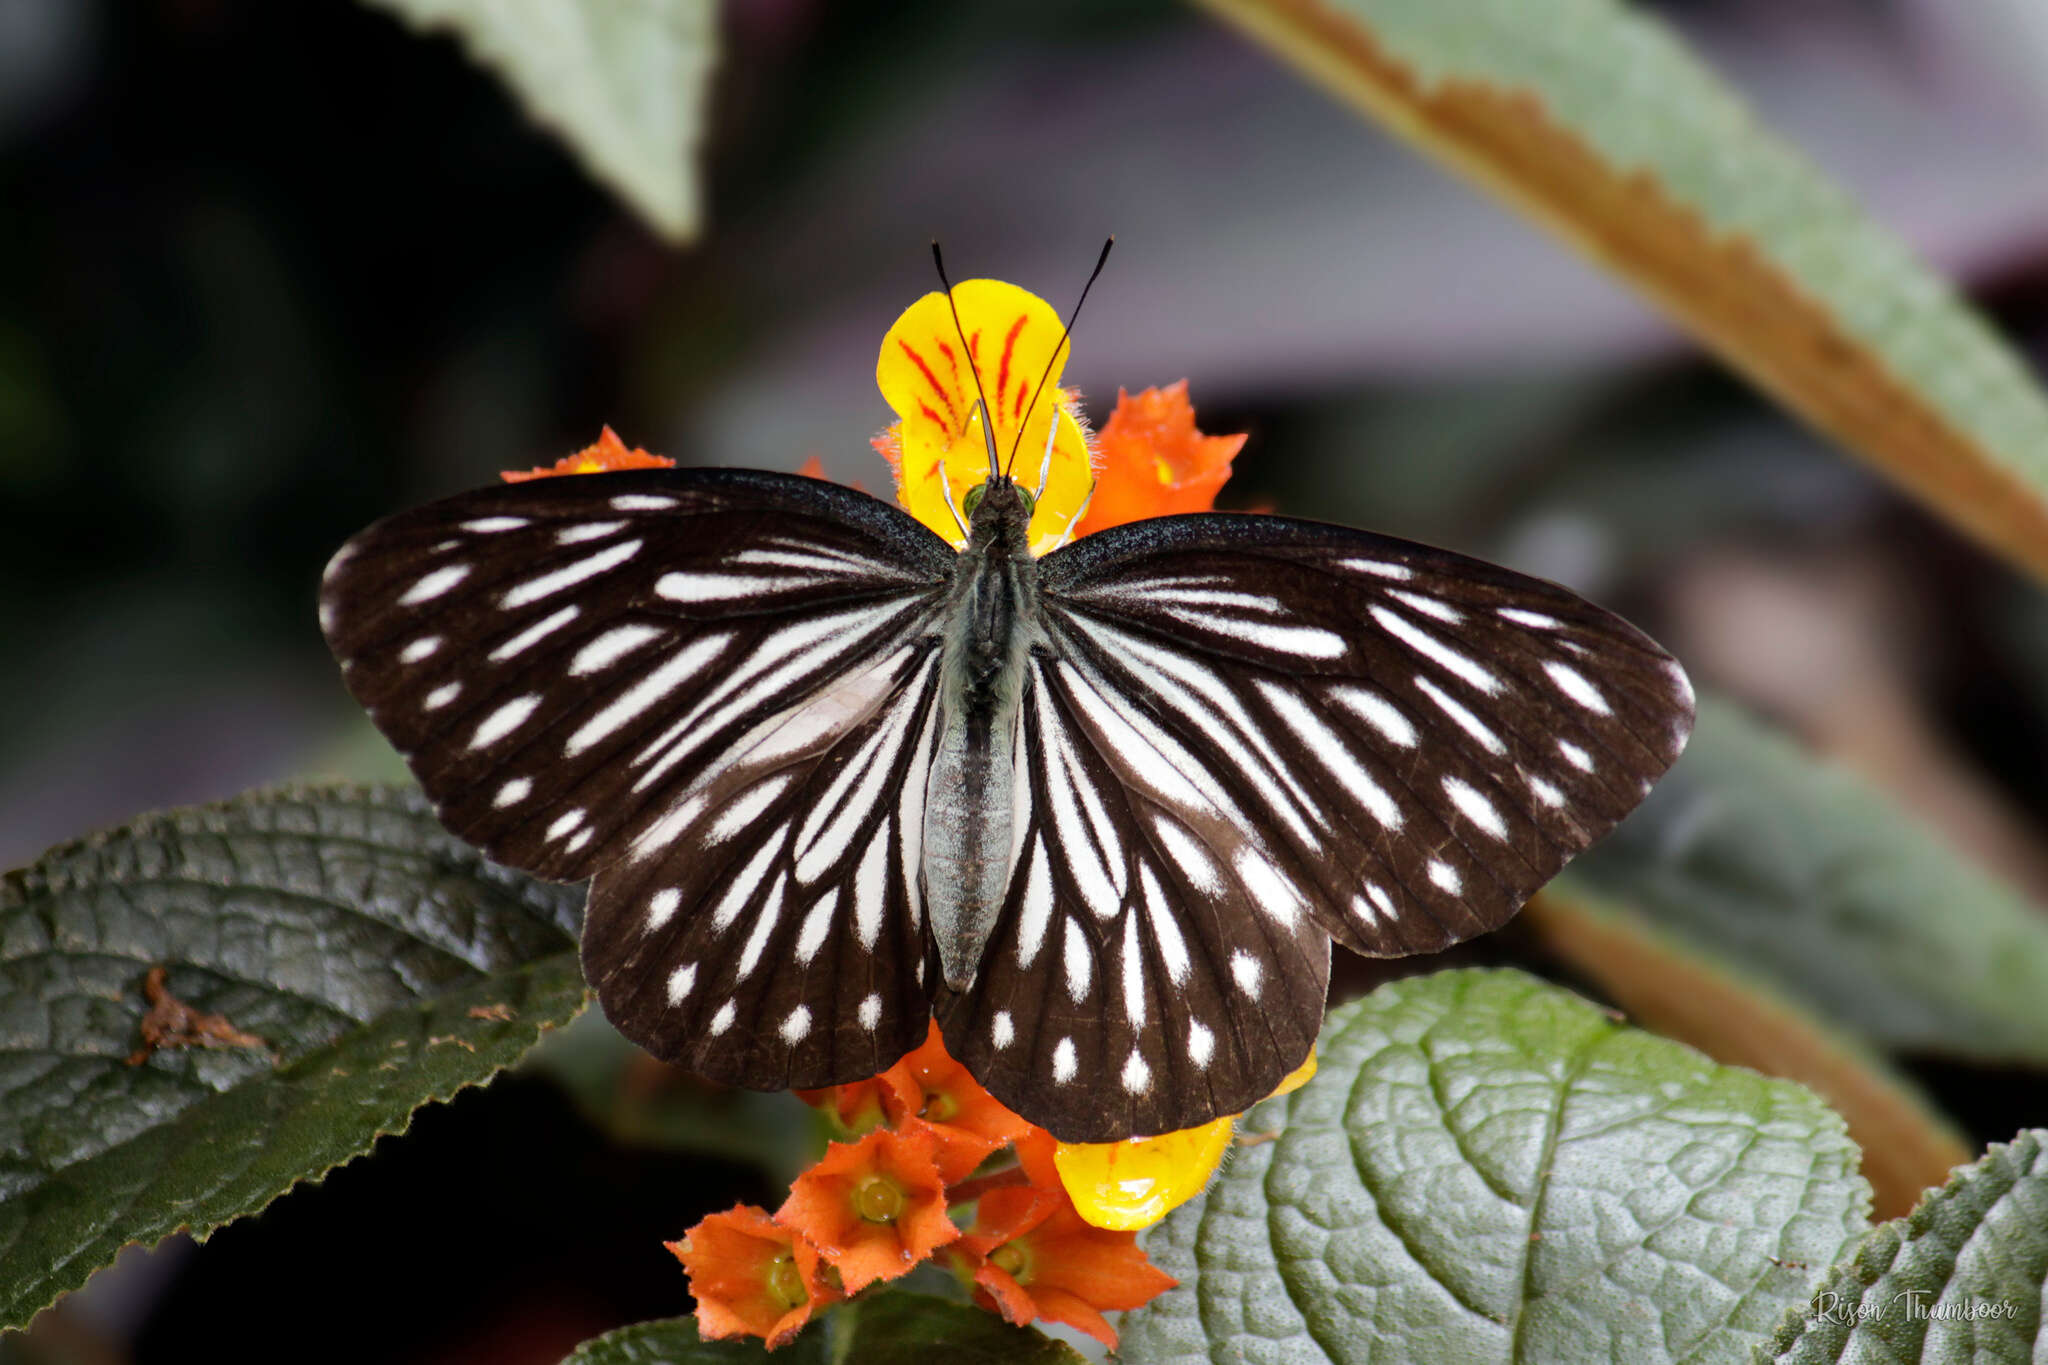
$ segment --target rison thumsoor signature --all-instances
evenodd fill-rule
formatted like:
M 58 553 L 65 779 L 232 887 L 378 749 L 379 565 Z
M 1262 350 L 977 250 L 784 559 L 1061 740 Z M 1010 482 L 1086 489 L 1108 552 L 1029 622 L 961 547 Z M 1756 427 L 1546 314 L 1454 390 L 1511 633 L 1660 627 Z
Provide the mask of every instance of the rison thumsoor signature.
M 1969 1298 L 1954 1302 L 1930 1302 L 1934 1297 L 1930 1290 L 1907 1289 L 1886 1300 L 1855 1300 L 1831 1291 L 1824 1291 L 1813 1299 L 1813 1321 L 1847 1325 L 1902 1316 L 1908 1320 L 1982 1321 L 2017 1318 L 2018 1306 L 2010 1301 Z

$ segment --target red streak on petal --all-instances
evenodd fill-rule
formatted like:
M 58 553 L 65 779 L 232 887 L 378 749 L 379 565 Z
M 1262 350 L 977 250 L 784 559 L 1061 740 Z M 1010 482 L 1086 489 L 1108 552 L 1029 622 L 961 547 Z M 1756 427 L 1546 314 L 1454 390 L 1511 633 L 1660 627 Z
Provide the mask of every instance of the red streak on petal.
M 928 419 L 940 430 L 942 438 L 951 436 L 952 429 L 929 404 L 920 401 L 920 411 L 923 416 Z
M 999 396 L 1006 390 L 1013 352 L 1017 341 L 1028 320 L 1028 315 L 1020 314 L 1007 333 L 1000 363 L 997 387 Z
M 1023 419 L 1025 406 L 1028 398 L 1027 391 L 1029 386 L 1027 382 L 1020 378 L 1019 387 L 1017 391 L 1016 416 L 1015 420 L 1021 425 Z
M 953 424 L 948 430 L 961 427 L 951 394 L 939 381 L 923 357 L 907 342 L 899 339 L 899 346 L 907 357 L 911 360 L 945 405 Z M 924 411 L 931 412 L 927 406 Z M 934 413 L 934 421 L 938 420 Z

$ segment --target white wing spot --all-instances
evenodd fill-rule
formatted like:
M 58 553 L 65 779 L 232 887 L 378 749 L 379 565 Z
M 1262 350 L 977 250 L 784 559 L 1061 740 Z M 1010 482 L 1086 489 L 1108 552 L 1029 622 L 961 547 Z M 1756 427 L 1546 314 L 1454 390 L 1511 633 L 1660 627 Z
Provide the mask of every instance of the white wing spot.
M 671 918 L 679 907 L 681 897 L 679 889 L 669 888 L 660 891 L 650 898 L 645 925 L 646 931 L 651 932 L 660 928 Z
M 809 1033 L 811 1025 L 811 1012 L 807 1005 L 799 1005 L 790 1012 L 781 1025 L 780 1035 L 786 1044 L 794 1045 Z
M 582 824 L 586 813 L 583 808 L 575 808 L 564 813 L 550 824 L 545 835 L 548 840 L 553 841 L 563 838 Z
M 400 652 L 399 661 L 404 664 L 412 664 L 422 661 L 435 653 L 443 642 L 440 636 L 427 636 L 412 641 Z
M 1368 614 L 1386 630 L 1418 653 L 1434 662 L 1470 685 L 1489 695 L 1496 694 L 1502 685 L 1494 674 L 1472 659 L 1452 649 L 1390 609 L 1375 605 L 1368 609 Z
M 477 519 L 461 523 L 461 529 L 469 532 L 486 534 L 497 533 L 521 528 L 529 524 L 528 519 L 512 516 L 498 516 Z
M 1531 791 L 1545 804 L 1552 807 L 1562 807 L 1565 803 L 1565 797 L 1557 787 L 1544 779 L 1533 774 L 1524 774 Z
M 398 599 L 398 606 L 413 606 L 445 594 L 465 579 L 471 571 L 471 566 L 467 564 L 448 565 L 432 571 L 420 579 Z
M 1189 1059 L 1198 1068 L 1206 1068 L 1213 1056 L 1215 1038 L 1213 1032 L 1200 1022 L 1191 1020 L 1189 1024 L 1187 1046 Z
M 1292 925 L 1301 914 L 1300 898 L 1292 884 L 1248 842 L 1240 847 L 1233 861 L 1241 883 L 1257 908 L 1283 925 Z
M 499 707 L 479 724 L 470 740 L 469 747 L 473 750 L 485 748 L 510 734 L 528 719 L 541 702 L 541 696 L 536 693 L 520 697 Z
M 720 1035 L 730 1028 L 736 1017 L 736 1005 L 733 999 L 728 999 L 713 1016 L 708 1031 L 714 1036 Z
M 622 565 L 640 551 L 643 541 L 636 539 L 614 545 L 599 553 L 515 586 L 504 593 L 499 604 L 507 611 L 520 608 Z
M 1044 941 L 1054 903 L 1054 896 L 1042 835 L 1034 840 L 1021 909 L 1017 937 L 1017 956 L 1019 969 L 1029 969 Z
M 1611 707 L 1599 689 L 1582 674 L 1569 665 L 1551 660 L 1543 665 L 1545 671 L 1564 694 L 1579 705 L 1600 715 L 1611 715 Z
M 1224 891 L 1224 885 L 1218 869 L 1206 848 L 1176 822 L 1163 815 L 1155 813 L 1153 824 L 1166 853 L 1184 876 L 1206 894 L 1219 897 Z M 1140 864 L 1144 874 L 1150 876 L 1150 864 Z
M 1138 938 L 1139 922 L 1136 913 L 1126 914 L 1123 942 L 1121 946 L 1122 990 L 1126 1018 L 1133 1029 L 1142 1032 L 1146 1018 L 1146 1002 L 1143 960 Z
M 1060 1084 L 1071 1081 L 1077 1073 L 1078 1067 L 1077 1053 L 1071 1037 L 1062 1037 L 1055 1047 L 1052 1060 L 1053 1079 Z
M 1368 574 L 1396 581 L 1406 581 L 1413 578 L 1413 570 L 1404 565 L 1364 559 L 1347 559 L 1338 561 L 1337 567 Z
M 770 577 L 712 572 L 679 572 L 663 574 L 654 586 L 656 594 L 665 599 L 687 604 L 724 602 L 759 595 L 815 586 L 815 580 L 789 577 Z
M 507 781 L 500 787 L 493 800 L 494 809 L 502 809 L 517 804 L 528 796 L 532 788 L 532 781 L 524 776 Z
M 492 662 L 502 662 L 522 652 L 540 640 L 574 620 L 580 613 L 580 608 L 573 604 L 562 608 L 491 650 L 488 657 Z
M 795 949 L 797 963 L 806 965 L 813 959 L 826 938 L 838 896 L 837 888 L 828 890 L 816 903 L 803 922 Z
M 1490 752 L 1500 756 L 1506 753 L 1506 746 L 1497 734 L 1472 712 L 1437 686 L 1425 676 L 1417 675 L 1414 680 L 1417 687 L 1422 692 L 1462 729 Z
M 707 832 L 707 841 L 713 843 L 722 842 L 740 833 L 752 825 L 759 815 L 779 797 L 794 775 L 784 774 L 758 783 L 722 810 Z
M 583 646 L 575 655 L 569 669 L 571 676 L 583 676 L 609 667 L 635 650 L 660 637 L 663 632 L 655 627 L 637 624 L 613 627 Z
M 1590 755 L 1585 749 L 1570 741 L 1560 738 L 1556 743 L 1560 752 L 1573 766 L 1588 774 L 1594 771 L 1594 764 Z
M 705 667 L 723 650 L 729 639 L 726 635 L 712 635 L 697 640 L 673 654 L 576 730 L 564 744 L 564 754 L 573 757 L 611 736 L 683 684 Z
M 1389 895 L 1379 884 L 1369 882 L 1365 883 L 1365 891 L 1368 898 L 1378 909 L 1383 917 L 1391 923 L 1397 918 L 1397 908 Z
M 1512 623 L 1538 629 L 1562 629 L 1563 623 L 1556 618 L 1545 614 L 1512 607 L 1497 608 L 1497 615 Z
M 1508 836 L 1507 827 L 1498 809 L 1481 793 L 1458 777 L 1446 775 L 1442 781 L 1443 789 L 1460 811 L 1476 826 L 1497 840 L 1505 840 Z
M 1448 894 L 1455 895 L 1460 894 L 1462 887 L 1462 879 L 1458 871 L 1447 862 L 1440 860 L 1432 860 L 1428 863 L 1426 871 L 1431 882 Z
M 660 496 L 630 494 L 615 496 L 609 501 L 614 510 L 631 512 L 664 510 L 678 506 L 676 499 Z
M 1345 686 L 1331 689 L 1330 698 L 1358 715 L 1385 739 L 1399 747 L 1412 748 L 1418 743 L 1418 736 L 1414 727 L 1404 714 L 1390 702 L 1377 694 L 1362 688 Z
M 858 1021 L 863 1028 L 872 1032 L 878 1027 L 881 1018 L 882 1004 L 879 994 L 870 992 L 861 1002 L 857 1011 Z
M 1070 998 L 1077 1003 L 1083 1002 L 1088 993 L 1091 977 L 1091 955 L 1085 934 L 1077 920 L 1070 916 L 1066 921 L 1063 956 L 1066 985 Z
M 693 989 L 697 972 L 697 965 L 693 962 L 681 966 L 670 975 L 667 985 L 667 1001 L 672 1005 L 680 1004 Z
M 1455 624 L 1465 619 L 1463 611 L 1438 599 L 1415 593 L 1392 589 L 1388 595 L 1417 611 L 1444 622 Z
M 1150 1068 L 1135 1048 L 1129 1056 L 1121 1072 L 1121 1082 L 1126 1091 L 1134 1095 L 1143 1094 L 1149 1090 L 1151 1082 Z
M 602 538 L 625 528 L 629 524 L 623 521 L 588 523 L 564 529 L 557 533 L 555 540 L 557 545 L 570 545 Z
M 1262 680 L 1260 690 L 1279 717 L 1355 801 L 1386 829 L 1400 829 L 1405 821 L 1401 809 L 1360 764 L 1342 738 L 1323 721 L 1308 704 L 1282 686 Z
M 565 852 L 573 854 L 579 851 L 593 839 L 595 831 L 591 827 L 585 827 L 577 832 L 575 836 L 565 845 Z
M 1258 999 L 1261 988 L 1262 969 L 1258 961 L 1249 953 L 1241 949 L 1233 952 L 1230 962 L 1231 973 L 1240 991 L 1253 1000 Z
M 426 695 L 422 703 L 422 710 L 436 710 L 452 702 L 461 692 L 462 684 L 458 682 L 450 682 L 434 689 Z
M 993 1045 L 998 1050 L 1005 1048 L 1014 1040 L 1015 1032 L 1012 1018 L 1007 1009 L 996 1013 L 992 1023 L 991 1034 Z

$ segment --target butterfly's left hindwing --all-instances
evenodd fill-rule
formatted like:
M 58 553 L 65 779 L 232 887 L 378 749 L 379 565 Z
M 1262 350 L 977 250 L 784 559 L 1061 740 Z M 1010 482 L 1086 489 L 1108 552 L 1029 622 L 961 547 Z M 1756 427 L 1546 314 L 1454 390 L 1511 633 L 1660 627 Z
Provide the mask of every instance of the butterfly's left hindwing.
M 924 727 L 932 711 L 940 609 L 955 554 L 911 518 L 863 494 L 796 476 L 707 469 L 578 476 L 479 490 L 392 518 L 355 537 L 332 560 L 323 583 L 321 619 L 350 689 L 401 752 L 449 827 L 499 861 L 560 881 L 597 874 L 586 916 L 586 969 L 607 1011 L 652 1051 L 720 1078 L 760 1088 L 819 1084 L 874 1073 L 920 1039 L 926 1022 L 918 906 L 901 891 L 917 841 L 898 825 L 888 855 L 886 903 L 857 901 L 875 873 L 861 861 L 896 797 L 913 745 L 880 764 L 870 742 L 879 731 Z M 817 902 L 837 888 L 841 917 L 803 971 L 798 946 Z M 718 896 L 748 878 L 754 854 L 779 831 L 787 846 L 741 898 Z M 873 768 L 849 793 L 833 777 L 864 760 Z M 803 814 L 840 799 L 836 818 L 811 829 Z M 679 991 L 682 969 L 702 962 L 694 993 Z M 805 876 L 778 883 L 794 859 Z

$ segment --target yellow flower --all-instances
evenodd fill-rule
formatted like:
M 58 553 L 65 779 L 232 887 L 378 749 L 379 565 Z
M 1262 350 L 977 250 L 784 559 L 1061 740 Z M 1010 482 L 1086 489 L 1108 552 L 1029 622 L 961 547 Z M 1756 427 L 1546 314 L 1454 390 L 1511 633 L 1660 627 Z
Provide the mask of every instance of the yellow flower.
M 956 547 L 965 544 L 966 494 L 989 477 L 989 457 L 977 397 L 986 395 L 999 460 L 1037 501 L 1030 526 L 1033 554 L 1045 554 L 1069 539 L 1095 485 L 1089 439 L 1076 394 L 1058 387 L 1067 349 L 1058 317 L 1047 303 L 1015 285 L 978 278 L 953 286 L 951 307 L 945 294 L 930 292 L 906 309 L 884 337 L 875 374 L 883 396 L 901 419 L 873 441 L 895 469 L 900 503 L 913 515 Z
M 1159 1221 L 1206 1186 L 1229 1147 L 1236 1119 L 1225 1116 L 1194 1128 L 1106 1144 L 1056 1144 L 1053 1161 L 1061 1182 L 1083 1220 L 1097 1227 L 1122 1231 L 1142 1229 Z M 1296 1090 L 1316 1074 L 1316 1054 L 1312 1048 L 1307 1059 L 1274 1090 L 1275 1097 Z

